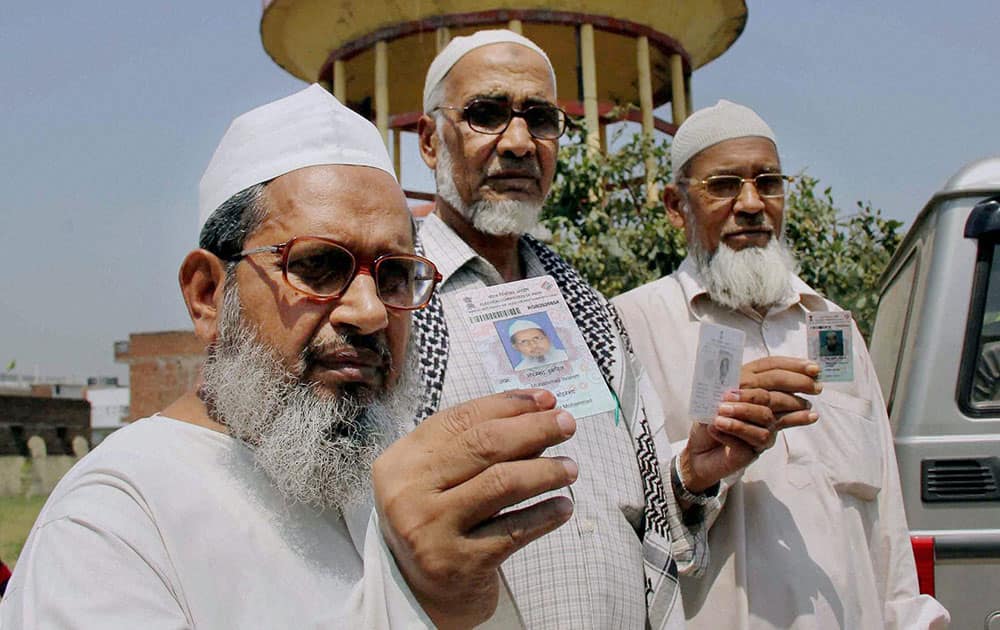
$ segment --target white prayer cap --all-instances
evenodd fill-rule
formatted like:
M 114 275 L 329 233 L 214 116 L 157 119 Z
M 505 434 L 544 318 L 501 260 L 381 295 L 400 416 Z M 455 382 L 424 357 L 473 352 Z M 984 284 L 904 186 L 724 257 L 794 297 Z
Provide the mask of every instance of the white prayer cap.
M 233 121 L 220 142 L 200 182 L 199 197 L 199 229 L 203 226 L 214 211 L 233 195 L 247 188 L 301 168 L 318 165 L 361 165 L 380 169 L 395 177 L 392 163 L 378 131 L 371 123 L 342 104 L 320 85 L 313 84 L 299 92 L 249 111 Z
M 423 105 L 425 113 L 430 109 L 429 100 L 432 93 L 454 65 L 464 56 L 471 51 L 484 46 L 502 43 L 510 43 L 522 45 L 538 53 L 544 59 L 550 70 L 555 89 L 555 73 L 552 65 L 546 53 L 536 44 L 527 38 L 512 31 L 504 29 L 481 30 L 469 36 L 462 36 L 451 39 L 449 43 L 433 60 L 427 72 L 423 94 Z
M 750 108 L 722 99 L 716 105 L 696 111 L 682 123 L 674 137 L 671 146 L 671 161 L 674 181 L 677 181 L 679 171 L 696 155 L 705 149 L 726 140 L 738 138 L 759 136 L 769 139 L 777 146 L 774 133 L 764 120 Z
M 510 325 L 508 335 L 511 339 L 516 333 L 528 330 L 536 330 L 534 329 L 542 330 L 540 325 L 530 320 L 519 319 L 515 321 Z

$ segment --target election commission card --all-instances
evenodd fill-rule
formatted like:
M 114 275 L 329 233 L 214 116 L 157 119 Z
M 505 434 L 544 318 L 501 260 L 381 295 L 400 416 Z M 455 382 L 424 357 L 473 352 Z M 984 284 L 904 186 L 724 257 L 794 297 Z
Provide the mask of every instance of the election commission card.
M 693 420 L 704 423 L 709 423 L 714 419 L 725 392 L 739 388 L 739 382 L 745 337 L 743 331 L 716 324 L 703 322 L 700 329 L 695 369 L 692 381 L 690 404 L 690 415 Z
M 558 287 L 550 275 L 510 283 L 465 291 L 458 294 L 471 337 L 495 392 L 521 388 L 542 388 L 551 391 L 557 398 L 557 404 L 579 418 L 614 410 L 616 403 Z
M 821 369 L 819 377 L 819 381 L 838 382 L 846 382 L 853 381 L 852 316 L 850 311 L 838 311 L 834 312 L 807 312 L 807 338 L 809 359 L 818 363 Z

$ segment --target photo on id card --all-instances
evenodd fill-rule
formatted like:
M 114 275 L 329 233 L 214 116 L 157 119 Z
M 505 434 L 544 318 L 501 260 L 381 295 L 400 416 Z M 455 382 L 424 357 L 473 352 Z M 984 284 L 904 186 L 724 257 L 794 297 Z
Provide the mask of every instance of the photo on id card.
M 464 291 L 457 295 L 474 344 L 495 392 L 524 388 L 540 388 L 549 390 L 557 397 L 557 405 L 579 418 L 614 410 L 616 403 L 555 281 L 549 275 L 515 282 Z

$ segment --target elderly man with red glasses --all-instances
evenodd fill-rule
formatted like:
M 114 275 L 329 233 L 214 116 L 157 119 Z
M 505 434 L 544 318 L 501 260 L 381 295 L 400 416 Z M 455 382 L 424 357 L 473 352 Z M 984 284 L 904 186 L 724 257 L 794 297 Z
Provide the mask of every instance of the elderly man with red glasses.
M 538 454 L 573 435 L 575 421 L 547 391 L 524 390 L 483 398 L 435 415 L 401 439 L 415 412 L 416 354 L 411 352 L 410 313 L 426 304 L 440 277 L 431 261 L 414 254 L 412 220 L 377 130 L 316 85 L 238 117 L 227 131 L 201 181 L 201 244 L 181 264 L 179 284 L 197 335 L 210 349 L 200 386 L 161 411 L 111 435 L 62 479 L 37 518 L 0 607 L 3 628 L 360 628 L 469 627 L 488 620 L 506 628 L 520 621 L 497 568 L 510 553 L 566 522 L 573 507 L 564 497 L 549 498 L 522 509 L 506 510 L 511 505 L 573 483 L 577 466 L 569 459 Z
M 937 628 L 946 626 L 949 616 L 935 599 L 919 594 L 888 419 L 874 369 L 856 326 L 846 334 L 853 339 L 853 379 L 817 383 L 821 367 L 807 359 L 807 315 L 841 311 L 797 277 L 795 263 L 783 237 L 785 185 L 773 130 L 748 107 L 724 101 L 694 113 L 678 129 L 671 147 L 675 181 L 665 188 L 664 200 L 671 223 L 685 231 L 689 255 L 673 274 L 614 298 L 638 355 L 651 376 L 666 412 L 666 424 L 652 429 L 674 441 L 686 438 L 692 424 L 685 407 L 693 381 L 700 323 L 709 322 L 743 330 L 747 338 L 741 386 L 771 389 L 772 408 L 780 424 L 787 409 L 800 407 L 803 395 L 808 396 L 821 419 L 815 424 L 779 434 L 777 447 L 764 453 L 740 475 L 724 481 L 725 504 L 709 535 L 712 556 L 705 577 L 680 579 L 689 628 L 759 630 L 798 628 Z
M 682 628 L 683 610 L 676 586 L 678 572 L 698 572 L 705 562 L 704 525 L 716 505 L 715 493 L 719 480 L 743 467 L 774 442 L 773 418 L 763 390 L 747 390 L 724 408 L 712 426 L 693 427 L 690 447 L 681 452 L 683 476 L 660 472 L 672 461 L 668 444 L 654 444 L 649 422 L 662 423 L 656 396 L 650 393 L 609 304 L 557 255 L 526 233 L 535 225 L 554 176 L 559 139 L 566 127 L 566 114 L 556 106 L 556 76 L 546 54 L 531 40 L 507 30 L 491 30 L 453 39 L 432 62 L 424 82 L 424 113 L 418 122 L 421 156 L 434 173 L 437 187 L 435 210 L 421 225 L 419 236 L 425 255 L 437 265 L 443 278 L 439 293 L 414 317 L 425 387 L 423 414 L 491 391 L 491 379 L 463 313 L 464 289 L 478 290 L 528 278 L 553 277 L 614 399 L 615 408 L 580 419 L 575 437 L 548 452 L 570 457 L 580 465 L 579 478 L 572 489 L 559 492 L 574 501 L 574 516 L 567 525 L 514 554 L 502 568 L 528 628 Z M 806 412 L 797 421 L 812 422 Z

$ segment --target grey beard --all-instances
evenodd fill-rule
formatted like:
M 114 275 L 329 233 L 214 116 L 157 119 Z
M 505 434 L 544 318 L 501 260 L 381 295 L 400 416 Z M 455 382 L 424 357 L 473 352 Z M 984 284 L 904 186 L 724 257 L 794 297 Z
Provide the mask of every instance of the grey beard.
M 746 247 L 738 251 L 731 248 L 721 240 L 714 254 L 706 252 L 696 237 L 697 230 L 693 230 L 692 237 L 688 239 L 688 249 L 710 298 L 717 304 L 735 310 L 745 307 L 768 308 L 784 301 L 791 293 L 791 275 L 797 272 L 797 266 L 791 252 L 784 242 L 783 237 L 772 238 L 765 247 Z
M 308 352 L 304 352 L 294 373 L 283 366 L 272 350 L 259 340 L 254 329 L 243 318 L 236 284 L 227 283 L 219 327 L 219 337 L 205 364 L 202 396 L 214 418 L 228 427 L 231 434 L 250 448 L 257 464 L 286 498 L 321 509 L 332 508 L 340 509 L 360 503 L 371 493 L 371 467 L 381 452 L 404 433 L 406 424 L 413 418 L 417 398 L 415 372 L 418 366 L 415 354 L 408 347 L 405 366 L 394 388 L 377 392 L 363 391 L 339 391 L 334 395 L 321 395 L 313 384 L 303 381 L 299 375 L 305 372 Z
M 492 200 L 479 200 L 468 206 L 462 199 L 453 181 L 453 160 L 443 138 L 439 133 L 438 160 L 435 170 L 435 176 L 437 195 L 471 223 L 478 232 L 494 236 L 519 235 L 526 233 L 536 226 L 541 213 L 543 204 L 509 199 Z

